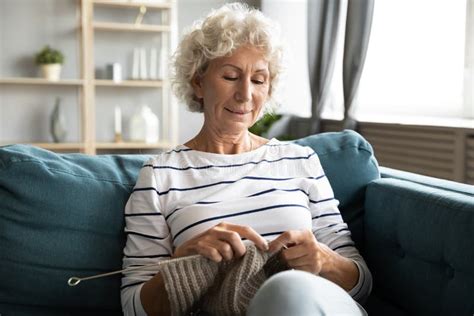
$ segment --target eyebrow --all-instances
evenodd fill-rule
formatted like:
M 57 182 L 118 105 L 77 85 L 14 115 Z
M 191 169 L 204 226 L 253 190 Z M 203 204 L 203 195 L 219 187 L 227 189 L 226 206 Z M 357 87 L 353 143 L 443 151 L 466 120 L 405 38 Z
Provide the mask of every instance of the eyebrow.
M 239 67 L 235 65 L 231 64 L 225 64 L 221 66 L 223 67 L 228 66 L 238 69 L 240 71 L 241 71 L 243 70 Z M 262 68 L 255 71 L 256 72 L 268 72 L 268 69 L 266 68 Z

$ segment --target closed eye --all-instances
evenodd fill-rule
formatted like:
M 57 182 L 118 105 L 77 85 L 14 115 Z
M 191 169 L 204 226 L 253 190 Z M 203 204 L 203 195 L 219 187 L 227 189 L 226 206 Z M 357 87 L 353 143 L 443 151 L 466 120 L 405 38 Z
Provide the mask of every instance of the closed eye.
M 254 80 L 252 80 L 252 82 L 259 85 L 264 84 L 264 81 Z
M 231 81 L 235 81 L 239 78 L 235 77 L 231 77 L 225 76 L 223 78 L 226 80 Z

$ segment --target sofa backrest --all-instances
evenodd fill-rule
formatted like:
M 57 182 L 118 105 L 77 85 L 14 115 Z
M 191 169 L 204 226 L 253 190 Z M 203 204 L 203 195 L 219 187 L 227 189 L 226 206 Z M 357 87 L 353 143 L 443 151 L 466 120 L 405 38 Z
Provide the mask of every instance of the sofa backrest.
M 90 156 L 79 154 L 59 154 L 26 145 L 0 147 L 0 306 L 27 306 L 92 309 L 120 313 L 120 276 L 92 280 L 74 287 L 68 287 L 67 280 L 72 276 L 86 276 L 120 269 L 125 238 L 123 212 L 125 204 L 134 185 L 140 168 L 147 156 L 125 155 Z M 378 169 L 369 144 L 355 132 L 346 131 L 337 133 L 326 133 L 301 139 L 297 143 L 310 146 L 317 152 L 327 175 L 340 202 L 340 208 L 353 233 L 356 243 L 361 246 L 363 232 L 362 221 L 365 187 L 372 180 L 379 177 Z

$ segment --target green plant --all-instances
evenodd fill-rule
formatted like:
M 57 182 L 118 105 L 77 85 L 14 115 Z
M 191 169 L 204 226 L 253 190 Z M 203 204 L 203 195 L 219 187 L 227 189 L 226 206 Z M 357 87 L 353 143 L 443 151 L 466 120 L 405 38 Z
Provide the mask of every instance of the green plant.
M 62 53 L 58 50 L 50 48 L 49 44 L 48 46 L 47 44 L 36 56 L 36 64 L 40 65 L 45 64 L 62 64 L 64 61 L 64 57 Z
M 278 114 L 275 114 L 267 113 L 251 127 L 249 129 L 250 132 L 257 135 L 265 137 L 267 137 L 267 134 L 271 127 L 274 123 L 281 119 L 282 115 Z M 278 140 L 283 141 L 288 141 L 296 139 L 293 135 L 288 134 L 284 134 L 276 137 Z
M 251 127 L 249 129 L 250 132 L 257 135 L 261 136 L 268 132 L 272 124 L 279 120 L 282 116 L 279 114 L 275 114 L 267 113 Z

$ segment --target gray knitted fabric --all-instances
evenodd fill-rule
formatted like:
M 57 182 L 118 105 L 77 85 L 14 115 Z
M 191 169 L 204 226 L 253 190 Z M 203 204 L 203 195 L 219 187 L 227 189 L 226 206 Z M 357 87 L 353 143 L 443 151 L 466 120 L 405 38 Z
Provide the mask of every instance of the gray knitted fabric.
M 195 310 L 200 309 L 215 315 L 244 315 L 250 301 L 264 281 L 270 276 L 288 267 L 279 261 L 277 254 L 272 255 L 258 250 L 255 245 L 247 246 L 247 252 L 242 258 L 221 263 L 217 263 L 198 255 L 169 260 L 160 265 L 160 269 L 170 301 L 172 315 L 185 315 Z

